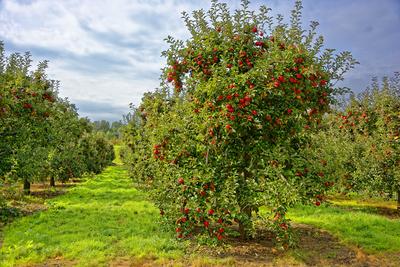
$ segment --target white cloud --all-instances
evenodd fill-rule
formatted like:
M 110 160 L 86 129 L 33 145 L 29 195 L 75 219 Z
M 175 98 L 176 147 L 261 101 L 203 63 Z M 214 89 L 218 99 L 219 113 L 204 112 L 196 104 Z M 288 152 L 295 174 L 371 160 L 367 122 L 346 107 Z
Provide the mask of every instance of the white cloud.
M 29 4 L 22 4 L 12 1 L 5 1 L 2 10 L 0 17 L 0 23 L 7 23 L 8 27 L 0 27 L 0 35 L 17 44 L 21 44 L 42 47 L 49 49 L 67 51 L 75 54 L 82 55 L 95 52 L 100 53 L 106 52 L 105 47 L 97 41 L 87 37 L 87 35 L 80 26 L 77 18 L 71 10 L 60 1 L 36 1 Z
M 209 5 L 207 1 L 197 1 L 193 4 L 183 1 L 135 1 L 125 0 L 93 1 L 89 0 L 81 1 L 73 0 L 67 1 L 39 0 L 26 3 L 15 1 L 4 1 L 0 7 L 0 36 L 15 46 L 32 51 L 40 49 L 46 57 L 47 50 L 50 61 L 49 77 L 61 81 L 60 96 L 68 97 L 72 102 L 91 101 L 106 102 L 116 106 L 124 107 L 128 112 L 128 104 L 132 102 L 138 104 L 142 95 L 146 91 L 153 90 L 159 83 L 158 79 L 160 70 L 164 61 L 161 57 L 161 51 L 167 47 L 163 39 L 170 34 L 183 39 L 187 34 L 183 23 L 180 17 L 182 11 Z M 100 118 L 103 112 L 99 110 L 99 116 L 92 114 L 96 118 Z

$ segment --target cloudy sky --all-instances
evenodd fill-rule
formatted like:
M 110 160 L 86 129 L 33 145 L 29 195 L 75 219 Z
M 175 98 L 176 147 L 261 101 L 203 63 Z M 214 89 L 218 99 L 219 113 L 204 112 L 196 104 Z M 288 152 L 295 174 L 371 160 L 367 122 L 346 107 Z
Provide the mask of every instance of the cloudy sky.
M 181 18 L 181 12 L 209 7 L 209 0 L 64 0 L 0 0 L 0 40 L 4 40 L 7 52 L 18 52 L 31 51 L 35 60 L 50 59 L 49 77 L 61 81 L 60 95 L 68 98 L 78 106 L 80 115 L 94 119 L 118 120 L 129 111 L 129 103 L 138 104 L 144 92 L 152 90 L 158 86 L 159 82 L 160 69 L 165 62 L 160 56 L 162 50 L 167 48 L 163 39 L 169 35 L 183 39 L 188 36 Z M 400 71 L 400 0 L 304 0 L 303 21 L 307 23 L 312 20 L 320 22 L 319 33 L 325 37 L 326 47 L 350 51 L 361 64 L 347 76 L 344 85 L 350 87 L 355 91 L 360 91 L 368 84 L 372 76 L 390 75 L 395 71 Z M 274 13 L 289 14 L 294 1 L 286 0 L 252 1 L 252 7 L 256 8 L 262 3 L 272 8 Z M 233 9 L 239 7 L 240 1 L 227 1 Z

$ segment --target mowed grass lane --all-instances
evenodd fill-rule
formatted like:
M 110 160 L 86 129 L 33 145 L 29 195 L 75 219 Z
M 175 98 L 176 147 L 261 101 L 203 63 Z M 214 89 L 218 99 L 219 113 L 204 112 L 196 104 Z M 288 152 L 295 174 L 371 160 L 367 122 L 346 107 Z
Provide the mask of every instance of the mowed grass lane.
M 112 261 L 122 259 L 133 261 L 144 257 L 156 260 L 180 258 L 183 253 L 182 245 L 174 239 L 174 234 L 163 232 L 158 222 L 159 212 L 154 205 L 146 200 L 143 193 L 133 188 L 127 173 L 123 166 L 110 166 L 102 173 L 71 189 L 66 194 L 47 201 L 50 209 L 17 220 L 3 229 L 3 242 L 0 252 L 0 266 L 10 266 L 52 262 L 63 263 L 69 262 L 73 265 L 94 266 L 108 265 Z

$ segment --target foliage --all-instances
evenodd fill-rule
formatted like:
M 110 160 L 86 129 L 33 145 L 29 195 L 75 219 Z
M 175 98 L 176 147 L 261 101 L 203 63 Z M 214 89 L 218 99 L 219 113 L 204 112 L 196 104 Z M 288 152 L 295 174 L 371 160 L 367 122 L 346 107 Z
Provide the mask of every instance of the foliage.
M 17 177 L 23 180 L 38 176 L 39 172 L 44 169 L 44 164 L 46 159 L 47 153 L 46 145 L 49 141 L 46 135 L 51 126 L 47 118 L 55 111 L 55 97 L 54 95 L 55 83 L 46 79 L 44 71 L 47 66 L 47 62 L 40 63 L 36 71 L 29 73 L 30 62 L 32 62 L 28 53 L 23 56 L 16 54 L 11 54 L 9 58 L 0 60 L 6 63 L 3 70 L 0 74 L 0 100 L 0 135 L 2 136 L 1 143 L 0 177 Z M 2 44 L 0 49 L 3 50 Z
M 239 224 L 239 231 L 243 238 L 251 235 L 255 216 L 260 206 L 266 205 L 274 208 L 270 218 L 279 241 L 287 247 L 289 223 L 284 216 L 288 207 L 300 202 L 318 205 L 326 188 L 326 177 L 302 149 L 309 143 L 309 136 L 333 101 L 333 96 L 341 92 L 343 88 L 334 88 L 335 82 L 357 63 L 348 51 L 334 55 L 334 49 L 321 50 L 323 42 L 322 37 L 315 38 L 317 23 L 313 22 L 308 33 L 301 28 L 301 2 L 297 2 L 292 12 L 290 25 L 283 23 L 283 18 L 279 15 L 275 26 L 269 14 L 270 9 L 262 6 L 257 14 L 250 10 L 248 1 L 242 1 L 242 8 L 231 15 L 227 5 L 214 0 L 209 11 L 195 11 L 192 18 L 184 12 L 183 16 L 191 36 L 186 42 L 167 37 L 170 48 L 163 53 L 168 65 L 163 71 L 161 89 L 145 95 L 140 106 L 133 114 L 129 125 L 125 130 L 125 142 L 130 151 L 123 156 L 124 160 L 130 163 L 133 180 L 149 190 L 165 221 L 175 226 L 178 238 L 187 237 L 199 232 L 220 241 L 228 233 L 231 225 Z
M 86 171 L 91 172 L 98 174 L 107 166 L 111 164 L 114 158 L 114 153 L 113 146 L 107 142 L 103 135 L 99 133 L 95 134 L 88 134 L 84 136 L 80 141 L 80 147 L 82 151 L 81 152 L 83 156 L 86 160 Z

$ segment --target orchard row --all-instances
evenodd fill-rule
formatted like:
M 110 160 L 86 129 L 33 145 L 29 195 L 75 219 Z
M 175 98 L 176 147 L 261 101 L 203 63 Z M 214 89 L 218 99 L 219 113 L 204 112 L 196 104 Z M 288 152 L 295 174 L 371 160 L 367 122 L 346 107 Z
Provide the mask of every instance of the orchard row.
M 8 186 L 18 183 L 23 183 L 25 192 L 29 192 L 31 183 L 48 181 L 53 187 L 56 181 L 66 182 L 70 178 L 79 177 L 83 174 L 93 172 L 98 173 L 112 161 L 114 156 L 112 146 L 99 134 L 93 133 L 90 121 L 78 117 L 77 111 L 74 105 L 58 96 L 58 82 L 46 78 L 47 61 L 41 62 L 35 70 L 31 72 L 31 58 L 29 53 L 22 55 L 15 53 L 6 58 L 3 43 L 0 43 L 0 179 L 2 186 Z

